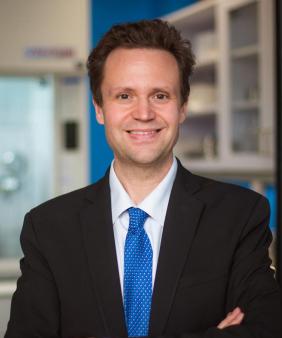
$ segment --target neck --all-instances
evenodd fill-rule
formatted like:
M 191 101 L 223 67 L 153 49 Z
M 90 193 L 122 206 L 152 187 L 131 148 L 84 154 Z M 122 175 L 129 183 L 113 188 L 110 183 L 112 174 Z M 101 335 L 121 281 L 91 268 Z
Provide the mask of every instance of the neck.
M 114 165 L 114 169 L 117 176 L 124 188 L 127 192 L 131 199 L 135 204 L 139 204 L 146 196 L 152 192 L 157 185 L 161 182 L 168 172 L 171 167 L 173 160 L 172 155 L 170 159 L 163 163 L 159 163 L 153 166 L 143 166 L 145 165 L 136 166 L 136 164 L 128 164 L 121 163 L 115 159 Z

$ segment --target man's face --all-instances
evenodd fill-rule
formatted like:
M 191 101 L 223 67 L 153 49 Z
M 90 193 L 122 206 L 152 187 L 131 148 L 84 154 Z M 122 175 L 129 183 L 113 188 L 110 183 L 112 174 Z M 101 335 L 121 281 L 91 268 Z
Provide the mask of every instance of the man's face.
M 168 52 L 155 49 L 128 49 L 120 48 L 111 52 L 106 61 L 104 69 L 104 76 L 101 88 L 103 103 L 101 107 L 95 104 L 97 122 L 105 125 L 106 136 L 109 144 L 113 150 L 116 162 L 138 165 L 150 165 L 172 161 L 172 150 L 178 137 L 179 124 L 185 120 L 185 105 L 181 106 L 179 70 L 176 59 Z

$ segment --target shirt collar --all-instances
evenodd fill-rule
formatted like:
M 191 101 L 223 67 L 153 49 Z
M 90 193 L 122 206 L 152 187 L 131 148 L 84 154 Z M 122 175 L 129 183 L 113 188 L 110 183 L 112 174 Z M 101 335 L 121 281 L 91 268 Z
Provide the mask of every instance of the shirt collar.
M 162 226 L 164 225 L 165 217 L 170 195 L 175 178 L 177 170 L 177 162 L 174 156 L 172 165 L 167 174 L 164 178 L 152 192 L 140 203 L 136 206 L 130 198 L 115 173 L 113 165 L 114 161 L 113 160 L 110 169 L 109 180 L 111 196 L 112 220 L 114 224 L 119 216 L 129 208 L 132 207 L 137 207 L 143 210 L 153 218 Z
M 114 224 L 119 216 L 130 207 L 135 207 L 134 203 L 133 202 L 130 198 L 128 194 L 123 187 L 116 174 L 113 167 L 114 159 L 111 164 L 110 172 L 109 177 L 109 181 L 111 196 L 111 202 L 112 216 L 113 224 Z

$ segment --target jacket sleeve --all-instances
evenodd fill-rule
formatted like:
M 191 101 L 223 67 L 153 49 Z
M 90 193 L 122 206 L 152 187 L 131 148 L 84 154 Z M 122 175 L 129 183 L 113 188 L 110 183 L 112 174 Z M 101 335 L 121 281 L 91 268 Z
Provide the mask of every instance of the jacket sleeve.
M 21 235 L 21 244 L 24 255 L 20 262 L 20 266 L 22 274 L 17 283 L 17 288 L 12 298 L 10 318 L 5 336 L 5 338 L 25 338 L 42 337 L 55 338 L 60 336 L 59 331 L 60 314 L 59 305 L 59 300 L 54 279 L 46 261 L 40 250 L 32 222 L 30 212 L 25 217 L 24 223 Z
M 234 256 L 226 299 L 226 314 L 231 311 L 238 305 L 245 314 L 243 322 L 239 325 L 231 326 L 221 330 L 214 327 L 202 332 L 180 334 L 176 338 L 282 338 L 281 320 L 282 316 L 281 309 L 281 300 L 278 286 L 273 275 L 273 271 L 270 267 L 271 261 L 269 257 L 268 250 L 272 239 L 272 235 L 268 226 L 269 220 L 269 204 L 266 198 L 261 196 L 258 200 L 240 236 Z
M 280 294 L 271 269 L 268 251 L 272 236 L 268 227 L 269 215 L 269 206 L 266 198 L 260 197 L 257 202 L 239 236 L 237 247 L 234 254 L 226 296 L 226 314 L 239 305 L 245 314 L 245 318 L 241 325 L 228 327 L 222 330 L 213 327 L 201 332 L 184 332 L 173 337 L 165 334 L 162 338 L 281 338 L 281 311 Z M 50 338 L 60 337 L 60 310 L 59 299 L 54 279 L 40 248 L 32 222 L 30 214 L 27 214 L 21 236 L 21 243 L 24 254 L 21 264 L 22 275 L 19 279 L 17 289 L 12 299 L 11 314 L 10 320 L 5 338 L 31 338 L 35 337 Z

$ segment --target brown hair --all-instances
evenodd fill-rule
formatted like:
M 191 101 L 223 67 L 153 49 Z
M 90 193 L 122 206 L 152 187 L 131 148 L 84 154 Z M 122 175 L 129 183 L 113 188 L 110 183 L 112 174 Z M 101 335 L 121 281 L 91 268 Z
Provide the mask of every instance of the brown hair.
M 191 49 L 191 45 L 190 41 L 182 38 L 179 32 L 175 27 L 170 25 L 166 22 L 159 19 L 153 20 L 146 20 L 130 23 L 114 25 L 103 37 L 98 44 L 89 55 L 87 63 L 88 73 L 90 80 L 90 86 L 95 101 L 98 105 L 102 105 L 102 99 L 101 86 L 103 78 L 103 71 L 106 60 L 109 54 L 114 50 L 118 48 L 141 48 L 158 49 L 167 51 L 173 55 L 177 62 L 180 76 L 181 100 L 181 104 L 185 103 L 189 97 L 190 87 L 189 79 L 192 73 L 195 62 L 194 56 Z

